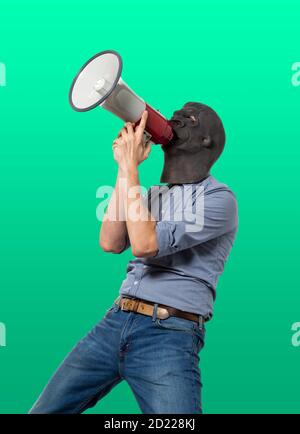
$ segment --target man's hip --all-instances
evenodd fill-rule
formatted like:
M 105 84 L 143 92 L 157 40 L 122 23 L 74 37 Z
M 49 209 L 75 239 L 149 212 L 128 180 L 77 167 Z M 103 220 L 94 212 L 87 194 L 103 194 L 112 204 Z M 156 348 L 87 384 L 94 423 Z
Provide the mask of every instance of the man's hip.
M 165 319 L 122 310 L 118 304 L 113 303 L 99 323 L 80 341 L 64 361 L 50 381 L 31 413 L 81 413 L 92 406 L 122 380 L 126 380 L 132 389 L 142 413 L 201 413 L 201 386 L 198 353 L 204 345 L 204 327 L 193 321 L 171 316 Z M 123 407 L 115 410 L 122 412 L 127 409 Z

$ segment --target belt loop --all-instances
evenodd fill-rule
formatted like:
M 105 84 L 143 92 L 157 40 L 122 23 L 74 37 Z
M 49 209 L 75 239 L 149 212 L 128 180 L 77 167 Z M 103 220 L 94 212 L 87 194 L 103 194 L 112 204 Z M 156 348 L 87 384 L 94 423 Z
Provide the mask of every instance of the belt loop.
M 201 314 L 200 316 L 199 314 L 198 321 L 198 325 L 201 330 L 203 327 L 204 319 Z
M 157 317 L 157 312 L 158 304 L 156 303 L 155 302 L 154 306 L 152 318 L 152 321 L 156 321 Z

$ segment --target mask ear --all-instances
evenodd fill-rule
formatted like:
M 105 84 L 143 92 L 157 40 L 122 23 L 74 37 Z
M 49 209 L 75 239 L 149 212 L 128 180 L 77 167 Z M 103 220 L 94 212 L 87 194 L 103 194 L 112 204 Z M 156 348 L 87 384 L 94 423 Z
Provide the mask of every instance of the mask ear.
M 208 147 L 211 145 L 211 137 L 209 136 L 205 136 L 207 137 L 203 137 L 202 142 L 203 146 Z

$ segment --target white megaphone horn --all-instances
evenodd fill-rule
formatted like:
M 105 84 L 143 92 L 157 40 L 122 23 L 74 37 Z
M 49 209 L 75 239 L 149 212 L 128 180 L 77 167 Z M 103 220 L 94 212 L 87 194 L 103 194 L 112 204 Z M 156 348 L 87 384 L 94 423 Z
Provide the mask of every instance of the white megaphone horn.
M 130 88 L 121 78 L 122 66 L 122 60 L 120 55 L 114 50 L 106 50 L 97 54 L 87 61 L 80 70 L 74 79 L 71 86 L 69 94 L 69 100 L 73 109 L 80 112 L 90 110 L 98 106 L 100 106 L 116 115 L 124 121 L 138 124 L 144 110 L 148 110 L 148 116 L 145 131 L 146 141 L 150 140 L 152 143 L 165 145 L 169 143 L 173 136 L 173 132 L 171 124 L 161 113 L 154 109 L 149 105 Z

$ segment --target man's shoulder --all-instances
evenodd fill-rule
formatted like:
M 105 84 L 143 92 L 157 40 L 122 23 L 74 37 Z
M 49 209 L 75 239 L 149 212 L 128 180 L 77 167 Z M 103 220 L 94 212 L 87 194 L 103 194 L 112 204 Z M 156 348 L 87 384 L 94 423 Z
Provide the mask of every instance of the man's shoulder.
M 225 183 L 221 182 L 214 177 L 214 176 L 210 175 L 206 180 L 207 181 L 204 186 L 204 194 L 206 195 L 215 194 L 227 196 L 229 195 L 236 199 L 236 196 L 233 190 Z
M 238 223 L 238 205 L 235 193 L 233 191 L 227 184 L 219 181 L 211 175 L 207 180 L 207 183 L 204 189 L 204 197 L 206 201 L 206 207 L 205 205 L 206 212 L 218 212 L 220 218 L 222 214 L 225 220 L 230 220 L 231 222 L 235 222 L 236 227 Z

